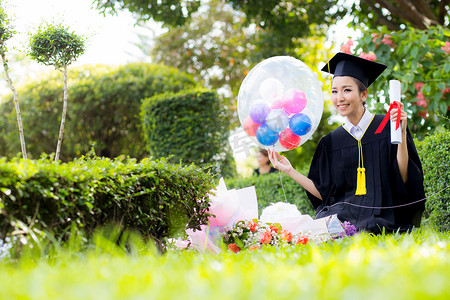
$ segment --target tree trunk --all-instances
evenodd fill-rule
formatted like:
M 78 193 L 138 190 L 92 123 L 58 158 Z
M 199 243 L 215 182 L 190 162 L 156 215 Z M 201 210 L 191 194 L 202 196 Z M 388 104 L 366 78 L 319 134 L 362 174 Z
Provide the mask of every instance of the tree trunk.
M 57 147 L 55 157 L 55 162 L 58 162 L 59 160 L 61 148 L 64 132 L 65 123 L 67 108 L 67 93 L 68 95 L 67 89 L 68 91 L 67 82 L 67 65 L 65 65 L 63 70 L 64 76 L 64 88 L 63 105 L 63 109 L 61 123 L 59 134 Z
M 21 145 L 22 155 L 24 159 L 27 159 L 27 156 L 25 142 L 21 117 L 20 109 L 19 105 L 18 94 L 15 88 L 12 83 L 12 81 L 9 75 L 8 68 L 8 66 L 3 46 L 0 51 L 6 76 L 7 84 L 8 82 L 9 87 L 13 93 L 14 101 L 16 112 L 19 131 L 20 141 Z

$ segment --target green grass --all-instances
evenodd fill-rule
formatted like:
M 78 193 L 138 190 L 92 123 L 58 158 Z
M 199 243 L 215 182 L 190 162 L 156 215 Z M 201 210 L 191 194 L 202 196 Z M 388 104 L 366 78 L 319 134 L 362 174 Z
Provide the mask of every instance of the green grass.
M 218 255 L 187 252 L 173 252 L 162 255 L 156 254 L 150 247 L 143 251 L 142 244 L 129 254 L 107 243 L 100 244 L 83 254 L 68 250 L 58 250 L 45 259 L 30 255 L 25 255 L 17 261 L 0 261 L 0 299 L 304 299 L 450 299 L 450 238 L 448 233 L 439 233 L 429 230 L 420 230 L 411 234 L 379 236 L 365 234 L 325 244 L 282 249 L 267 248 L 257 252 L 223 253 Z

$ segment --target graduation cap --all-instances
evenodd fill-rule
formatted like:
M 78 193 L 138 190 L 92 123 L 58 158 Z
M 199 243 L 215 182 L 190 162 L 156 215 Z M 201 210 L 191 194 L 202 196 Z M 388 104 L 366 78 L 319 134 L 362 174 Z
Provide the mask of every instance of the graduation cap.
M 320 70 L 328 73 L 334 74 L 334 76 L 348 76 L 353 77 L 358 79 L 367 87 L 371 85 L 375 80 L 388 66 L 345 53 L 339 52 Z

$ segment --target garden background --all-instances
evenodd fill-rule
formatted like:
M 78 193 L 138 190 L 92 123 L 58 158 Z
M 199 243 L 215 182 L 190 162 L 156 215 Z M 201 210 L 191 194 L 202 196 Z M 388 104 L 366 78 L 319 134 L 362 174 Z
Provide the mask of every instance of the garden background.
M 447 298 L 450 290 L 445 283 L 449 278 L 450 231 L 450 133 L 448 128 L 450 113 L 450 54 L 449 5 L 447 1 L 356 1 L 351 6 L 340 1 L 218 1 L 94 0 L 92 5 L 102 14 L 131 11 L 140 27 L 149 22 L 160 22 L 165 31 L 153 39 L 141 35 L 138 48 L 153 62 L 138 62 L 119 66 L 95 65 L 68 67 L 66 93 L 63 73 L 51 68 L 17 86 L 17 97 L 12 93 L 4 97 L 0 105 L 0 238 L 3 244 L 2 267 L 6 270 L 0 291 L 1 298 L 94 298 L 135 298 L 152 295 L 156 298 L 178 298 L 182 293 L 188 298 L 254 298 L 293 297 L 320 298 L 377 297 L 382 294 L 388 298 Z M 385 113 L 389 102 L 386 97 L 389 79 L 399 79 L 402 84 L 403 101 L 409 116 L 409 127 L 415 139 L 424 169 L 427 200 L 422 229 L 411 234 L 372 236 L 365 234 L 339 242 L 293 249 L 265 249 L 255 253 L 214 255 L 167 251 L 167 238 L 181 236 L 185 228 L 197 228 L 207 222 L 208 193 L 222 175 L 230 189 L 255 185 L 260 211 L 272 202 L 287 201 L 296 205 L 302 213 L 314 214 L 304 191 L 287 177 L 274 174 L 258 177 L 249 176 L 254 163 L 254 151 L 244 144 L 241 150 L 249 158 L 236 164 L 236 137 L 239 131 L 236 103 L 239 86 L 250 69 L 263 59 L 277 55 L 288 55 L 300 59 L 314 71 L 322 82 L 326 104 L 321 122 L 311 141 L 285 154 L 296 168 L 306 173 L 319 139 L 338 126 L 339 120 L 330 102 L 328 77 L 317 71 L 336 53 L 336 49 L 386 64 L 388 68 L 370 90 L 369 109 L 377 113 Z M 345 18 L 360 34 L 339 46 L 328 39 L 330 27 Z M 68 109 L 59 163 L 52 162 L 60 129 L 62 105 L 67 94 Z M 15 21 L 6 9 L 1 15 L 2 48 L 7 58 L 10 52 L 6 45 L 15 35 L 5 36 Z M 16 103 L 20 105 L 25 144 L 19 139 Z M 13 74 L 18 61 L 17 56 L 10 60 L 8 70 Z M 396 289 L 391 286 L 397 280 L 406 284 Z M 28 158 L 19 158 L 24 155 L 21 145 L 25 146 Z

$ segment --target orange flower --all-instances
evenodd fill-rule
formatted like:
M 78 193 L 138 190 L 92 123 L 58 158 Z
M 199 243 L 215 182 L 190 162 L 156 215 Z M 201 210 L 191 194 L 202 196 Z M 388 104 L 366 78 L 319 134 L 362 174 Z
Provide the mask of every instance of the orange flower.
M 271 242 L 272 238 L 272 236 L 270 232 L 267 231 L 261 235 L 261 240 L 259 241 L 263 244 L 267 244 Z
M 242 249 L 235 244 L 236 243 L 232 243 L 228 245 L 228 249 L 235 253 L 237 253 Z
M 257 231 L 258 225 L 256 222 L 252 221 L 251 220 L 248 224 L 248 229 L 249 227 L 250 231 L 254 232 Z
M 273 232 L 278 233 L 279 231 L 279 227 L 272 225 L 270 225 L 270 232 Z
M 308 236 L 299 236 L 297 240 L 296 245 L 303 244 L 303 245 L 307 244 L 309 240 Z
M 260 247 L 258 246 L 252 246 L 248 249 L 251 251 L 260 249 Z
M 283 239 L 288 242 L 291 242 L 293 238 L 293 234 L 289 231 L 287 230 L 282 230 L 281 233 L 282 240 Z

